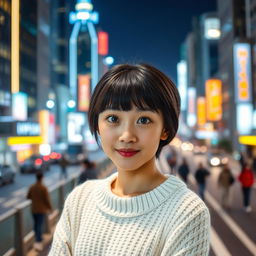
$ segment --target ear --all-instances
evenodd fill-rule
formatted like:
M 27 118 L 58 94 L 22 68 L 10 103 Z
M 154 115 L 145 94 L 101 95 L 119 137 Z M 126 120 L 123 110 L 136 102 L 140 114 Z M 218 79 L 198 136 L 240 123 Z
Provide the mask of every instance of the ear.
M 169 133 L 164 130 L 163 129 L 160 139 L 162 140 L 166 140 L 168 137 Z

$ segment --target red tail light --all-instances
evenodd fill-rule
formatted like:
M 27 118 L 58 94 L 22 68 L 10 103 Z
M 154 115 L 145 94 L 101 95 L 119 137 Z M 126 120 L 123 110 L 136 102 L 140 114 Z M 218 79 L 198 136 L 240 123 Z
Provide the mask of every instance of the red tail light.
M 43 164 L 41 163 L 43 162 L 42 159 L 39 158 L 35 160 L 34 163 L 34 164 L 38 166 Z
M 43 160 L 47 162 L 48 161 L 50 160 L 50 156 L 45 156 L 44 155 Z

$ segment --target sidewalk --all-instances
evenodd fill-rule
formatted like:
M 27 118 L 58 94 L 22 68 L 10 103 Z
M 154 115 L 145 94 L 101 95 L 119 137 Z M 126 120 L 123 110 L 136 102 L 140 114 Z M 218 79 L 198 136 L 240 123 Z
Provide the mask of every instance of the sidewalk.
M 43 247 L 44 247 L 43 251 L 40 252 L 36 251 L 33 247 L 27 254 L 27 256 L 47 256 L 49 252 L 50 247 L 52 239 L 52 233 L 50 234 L 44 234 L 43 237 Z

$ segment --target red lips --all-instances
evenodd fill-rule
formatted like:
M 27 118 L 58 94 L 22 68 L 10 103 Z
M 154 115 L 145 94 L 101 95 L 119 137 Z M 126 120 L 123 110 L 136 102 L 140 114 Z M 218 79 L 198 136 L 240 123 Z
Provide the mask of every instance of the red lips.
M 129 149 L 117 149 L 117 151 L 121 156 L 126 157 L 131 157 L 138 153 L 139 151 L 140 150 L 131 149 L 127 148 Z

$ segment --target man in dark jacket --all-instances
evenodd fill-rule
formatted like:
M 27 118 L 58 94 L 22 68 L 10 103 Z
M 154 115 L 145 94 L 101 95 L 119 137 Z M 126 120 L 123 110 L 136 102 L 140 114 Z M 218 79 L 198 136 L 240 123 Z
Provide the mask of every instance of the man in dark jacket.
M 195 174 L 195 178 L 197 182 L 199 190 L 199 196 L 200 196 L 203 201 L 204 199 L 204 195 L 206 187 L 206 179 L 208 175 L 209 177 L 210 173 L 205 167 L 204 168 L 202 163 L 199 163 L 198 169 L 196 170 Z
M 183 158 L 183 162 L 182 163 L 179 167 L 178 171 L 179 175 L 185 183 L 187 183 L 187 179 L 189 172 L 189 168 L 187 162 L 185 158 Z

